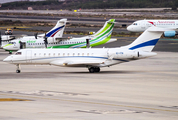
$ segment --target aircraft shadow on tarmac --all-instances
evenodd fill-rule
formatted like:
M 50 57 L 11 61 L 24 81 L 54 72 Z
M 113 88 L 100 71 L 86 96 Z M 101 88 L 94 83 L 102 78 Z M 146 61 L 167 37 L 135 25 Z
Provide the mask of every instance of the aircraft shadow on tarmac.
M 88 71 L 80 72 L 82 71 L 72 72 L 50 72 L 52 71 L 48 72 L 28 72 L 22 71 L 22 73 L 14 73 L 16 72 L 12 73 L 13 72 L 5 73 L 0 73 L 0 77 L 1 75 L 0 79 L 20 79 L 18 78 L 25 79 L 41 78 L 51 78 L 66 77 L 66 76 L 69 77 L 73 77 L 73 75 L 78 74 L 76 75 L 80 75 L 80 73 L 83 78 L 83 75 L 95 75 L 98 76 L 96 75 L 109 74 L 139 74 L 140 72 L 143 73 L 146 71 L 124 71 L 119 70 L 117 71 L 115 70 L 111 71 L 102 71 L 98 73 L 89 73 Z M 76 76 L 74 77 L 78 77 L 80 76 Z M 88 76 L 84 76 L 86 77 Z

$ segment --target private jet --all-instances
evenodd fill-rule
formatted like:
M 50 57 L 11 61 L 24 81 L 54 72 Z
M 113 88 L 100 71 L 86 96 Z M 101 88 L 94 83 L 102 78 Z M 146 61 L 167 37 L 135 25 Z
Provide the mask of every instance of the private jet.
M 153 26 L 146 30 L 134 41 L 130 44 L 129 45 L 116 48 L 84 48 L 86 49 L 81 48 L 71 49 L 72 48 L 66 49 L 22 49 L 18 51 L 13 55 L 9 56 L 2 61 L 14 64 L 17 66 L 16 72 L 19 73 L 21 72 L 20 67 L 20 65 L 52 65 L 66 67 L 84 67 L 88 68 L 89 72 L 92 73 L 96 72 L 100 72 L 100 67 L 109 67 L 118 64 L 122 63 L 141 59 L 151 57 L 156 55 L 158 53 L 152 52 L 152 50 L 158 41 L 164 31 L 165 32 L 166 31 L 177 30 L 175 29 L 160 28 Z

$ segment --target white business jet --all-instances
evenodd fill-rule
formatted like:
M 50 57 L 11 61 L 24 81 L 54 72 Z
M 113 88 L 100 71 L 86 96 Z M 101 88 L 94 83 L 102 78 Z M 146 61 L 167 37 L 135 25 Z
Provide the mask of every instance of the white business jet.
M 174 28 L 178 28 L 178 20 L 140 20 L 136 21 L 132 24 L 127 27 L 127 30 L 133 32 L 142 32 L 149 28 L 149 27 L 154 26 L 162 28 L 171 28 L 169 29 Z M 169 31 L 165 31 L 164 34 L 165 37 L 174 37 L 176 34 L 177 36 L 177 32 L 173 30 Z
M 80 48 L 76 49 L 29 49 L 23 49 L 18 51 L 13 55 L 9 56 L 2 61 L 14 64 L 18 67 L 17 68 L 16 72 L 20 74 L 20 64 L 22 65 L 24 64 L 29 65 L 33 64 L 35 65 L 39 64 L 39 65 L 43 64 L 59 66 L 66 67 L 87 67 L 91 73 L 100 71 L 100 67 L 107 67 L 121 63 L 145 58 L 154 56 L 157 54 L 153 52 L 152 51 L 152 50 L 158 41 L 164 31 L 169 31 L 172 29 L 160 28 L 158 28 L 153 26 L 149 28 L 145 31 L 133 42 L 129 45 L 117 48 L 88 48 L 84 49 Z

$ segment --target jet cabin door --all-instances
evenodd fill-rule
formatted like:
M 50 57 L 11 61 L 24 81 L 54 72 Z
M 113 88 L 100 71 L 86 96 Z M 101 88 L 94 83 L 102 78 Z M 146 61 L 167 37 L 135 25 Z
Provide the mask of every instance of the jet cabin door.
M 27 50 L 26 53 L 26 61 L 27 63 L 31 63 L 32 61 L 32 51 L 31 50 Z

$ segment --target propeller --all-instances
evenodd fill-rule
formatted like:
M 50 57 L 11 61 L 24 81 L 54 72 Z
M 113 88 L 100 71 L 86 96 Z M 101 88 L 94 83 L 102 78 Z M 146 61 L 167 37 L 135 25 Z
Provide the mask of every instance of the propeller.
M 1 32 L 0 30 L 0 48 L 2 44 L 2 39 Z
M 46 37 L 46 33 L 45 32 L 44 41 L 45 47 L 47 48 L 48 41 L 47 40 L 48 37 Z
M 20 49 L 23 49 L 23 45 L 21 41 L 19 41 L 20 47 Z
M 37 38 L 38 32 L 34 34 L 36 40 Z
M 86 39 L 86 47 L 89 48 L 90 46 L 90 41 L 89 40 L 91 39 Z

